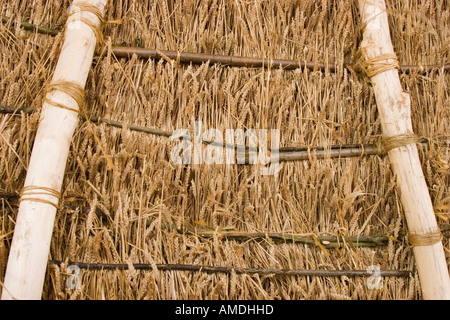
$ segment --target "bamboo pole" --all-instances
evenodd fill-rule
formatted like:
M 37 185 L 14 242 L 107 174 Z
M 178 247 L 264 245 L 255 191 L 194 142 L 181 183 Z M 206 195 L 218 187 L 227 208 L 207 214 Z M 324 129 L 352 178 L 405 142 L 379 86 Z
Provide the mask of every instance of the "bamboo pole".
M 44 102 L 40 122 L 31 156 L 20 205 L 6 271 L 2 295 L 2 300 L 17 299 L 40 299 L 48 260 L 51 237 L 56 212 L 71 140 L 78 121 L 78 111 L 80 107 L 68 90 L 63 88 L 49 91 L 46 96 L 53 103 Z M 84 88 L 92 61 L 101 23 L 100 18 L 103 14 L 107 0 L 92 0 L 88 1 L 74 0 L 72 7 L 73 14 L 67 21 L 64 44 L 51 82 L 64 81 L 80 88 Z M 90 6 L 89 10 L 80 8 Z M 97 7 L 96 12 L 92 6 Z
M 130 58 L 134 55 L 143 59 L 169 59 L 181 63 L 185 63 L 200 64 L 208 62 L 215 64 L 220 64 L 225 66 L 238 67 L 259 68 L 263 67 L 276 69 L 281 68 L 285 70 L 294 70 L 300 68 L 305 68 L 311 70 L 317 70 L 334 72 L 338 69 L 338 65 L 331 63 L 318 63 L 306 61 L 300 61 L 285 59 L 273 59 L 258 57 L 248 57 L 212 54 L 183 52 L 134 47 L 116 46 L 112 46 L 112 52 L 116 57 L 125 58 Z M 426 65 L 422 66 L 416 65 L 400 65 L 399 69 L 404 72 L 411 73 L 411 72 L 426 73 L 438 69 L 442 69 L 442 71 L 446 71 L 450 70 L 450 63 L 442 65 Z M 351 65 L 344 65 L 345 69 L 351 67 Z
M 376 98 L 383 132 L 387 142 L 391 144 L 388 153 L 401 193 L 401 199 L 409 231 L 409 241 L 413 245 L 416 262 L 424 299 L 450 299 L 450 283 L 448 269 L 442 244 L 431 200 L 423 174 L 416 145 L 411 137 L 413 132 L 410 105 L 410 97 L 407 93 L 403 92 L 398 73 L 395 67 L 396 58 L 391 41 L 385 3 L 384 0 L 359 0 L 359 7 L 364 28 L 361 49 Z

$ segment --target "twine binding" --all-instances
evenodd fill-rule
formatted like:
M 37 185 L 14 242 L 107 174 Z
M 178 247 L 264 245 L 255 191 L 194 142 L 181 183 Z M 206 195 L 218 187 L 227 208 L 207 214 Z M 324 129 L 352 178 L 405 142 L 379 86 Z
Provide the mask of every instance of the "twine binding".
M 82 108 L 84 104 L 84 89 L 78 83 L 62 80 L 57 80 L 52 82 L 46 86 L 45 91 L 46 96 L 43 101 L 51 105 L 78 113 L 79 113 Z M 66 94 L 72 98 L 77 104 L 79 109 L 69 107 L 60 103 L 54 101 L 48 98 L 47 95 L 54 90 L 60 91 Z
M 58 211 L 59 207 L 59 202 L 61 198 L 61 193 L 56 190 L 48 187 L 30 186 L 25 186 L 20 193 L 19 203 L 22 201 L 31 201 L 45 203 L 54 206 Z M 57 199 L 57 202 L 55 203 L 49 200 L 42 198 L 38 196 L 51 196 Z
M 439 242 L 442 240 L 442 236 L 441 231 L 437 230 L 431 232 L 419 234 L 415 233 L 408 233 L 408 242 L 413 246 L 429 246 Z
M 381 153 L 385 154 L 394 149 L 406 146 L 410 144 L 416 144 L 420 141 L 414 133 L 408 133 L 406 134 L 401 134 L 393 136 L 384 136 L 381 141 L 378 145 L 378 149 L 379 148 Z
M 355 64 L 355 69 L 363 72 L 369 79 L 381 73 L 394 69 L 400 69 L 398 59 L 395 53 L 385 53 L 373 58 L 368 58 L 363 48 L 357 51 L 357 61 Z
M 67 24 L 73 21 L 80 21 L 84 23 L 90 27 L 94 33 L 98 43 L 100 44 L 103 43 L 103 38 L 102 27 L 104 23 L 103 14 L 99 8 L 89 3 L 85 2 L 77 2 L 71 6 L 71 10 L 69 14 L 69 19 L 67 20 Z M 95 15 L 99 20 L 99 25 L 98 25 L 82 15 L 81 12 L 89 12 Z M 77 13 L 80 13 L 79 17 L 76 18 L 72 16 Z

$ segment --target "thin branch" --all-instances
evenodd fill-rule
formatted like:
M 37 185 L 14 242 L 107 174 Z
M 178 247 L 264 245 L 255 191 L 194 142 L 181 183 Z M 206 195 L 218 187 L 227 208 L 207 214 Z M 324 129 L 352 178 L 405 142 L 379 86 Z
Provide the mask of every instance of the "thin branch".
M 213 54 L 197 53 L 181 52 L 166 50 L 151 49 L 135 47 L 115 46 L 112 49 L 112 53 L 118 57 L 125 58 L 129 58 L 134 55 L 143 59 L 169 59 L 179 63 L 187 63 L 200 64 L 208 62 L 214 64 L 219 64 L 225 66 L 256 68 L 265 67 L 277 69 L 281 68 L 285 70 L 294 70 L 300 68 L 307 68 L 311 70 L 328 70 L 332 72 L 336 72 L 336 65 L 330 63 L 326 64 L 322 63 L 306 62 L 283 59 L 276 59 L 253 57 L 249 57 L 222 55 Z
M 274 275 L 281 276 L 313 276 L 336 277 L 346 276 L 351 277 L 369 277 L 375 275 L 375 271 L 359 270 L 319 270 L 297 269 L 267 269 L 245 268 L 219 267 L 182 264 L 157 264 L 156 267 L 158 271 L 187 271 L 194 272 L 217 273 L 221 273 L 232 274 L 230 273 L 243 274 Z M 69 262 L 68 265 L 75 265 L 82 269 L 93 270 L 128 270 L 130 265 L 126 264 L 91 263 L 75 262 Z M 380 270 L 376 275 L 387 277 L 408 277 L 414 272 L 410 271 L 384 270 Z M 154 266 L 150 264 L 133 264 L 133 268 L 137 270 L 153 270 Z M 49 260 L 49 264 L 61 265 L 63 261 L 53 260 Z
M 318 243 L 327 249 L 337 248 L 346 246 L 363 247 L 373 247 L 387 245 L 391 238 L 385 235 L 359 236 L 340 237 L 330 236 L 320 236 L 314 237 L 310 234 L 297 234 L 275 233 L 247 232 L 223 230 L 216 231 L 211 229 L 197 229 L 191 228 L 183 230 L 171 225 L 166 225 L 162 227 L 168 230 L 174 230 L 178 233 L 183 234 L 192 234 L 206 238 L 211 238 L 215 235 L 217 235 L 219 239 L 234 240 L 240 241 L 270 239 L 274 242 L 279 243 L 301 243 L 305 244 L 318 245 Z M 401 239 L 396 239 L 394 240 L 398 241 Z
M 377 144 L 354 144 L 350 145 L 332 145 L 326 148 L 322 147 L 296 148 L 285 147 L 279 149 L 279 161 L 291 161 L 308 160 L 312 158 L 322 159 L 331 158 L 340 158 L 357 157 L 373 155 L 381 155 L 385 154 L 384 150 Z M 423 147 L 427 147 L 430 143 L 428 139 L 422 138 L 417 142 Z M 438 145 L 448 145 L 448 141 L 438 141 Z
M 150 134 L 161 136 L 170 137 L 172 134 L 172 132 L 157 129 L 153 128 L 144 127 L 136 125 L 130 124 L 126 124 L 126 128 L 132 131 L 140 132 Z M 103 118 L 98 118 L 90 115 L 89 119 L 91 122 L 99 124 L 102 123 L 106 124 L 106 125 L 118 128 L 123 128 L 123 124 L 117 121 Z M 86 120 L 86 116 L 82 116 L 83 120 Z
M 6 192 L 0 191 L 0 198 L 18 198 L 19 196 L 19 194 L 10 192 Z
M 319 63 L 300 61 L 285 59 L 273 59 L 257 57 L 246 57 L 198 53 L 180 52 L 167 50 L 149 49 L 136 47 L 112 46 L 112 52 L 118 57 L 128 58 L 135 54 L 139 57 L 145 59 L 170 59 L 182 63 L 187 63 L 200 64 L 208 62 L 227 66 L 240 67 L 260 67 L 281 68 L 285 70 L 293 70 L 299 68 L 306 68 L 312 70 L 328 70 L 334 73 L 338 68 L 336 64 L 328 63 Z M 438 69 L 445 71 L 450 70 L 450 62 L 443 65 L 430 65 L 426 66 L 410 65 L 400 65 L 400 71 L 426 73 Z M 55 36 L 60 32 L 60 30 L 39 26 L 26 22 L 22 22 L 20 26 L 26 30 L 37 31 L 38 33 Z M 7 23 L 11 19 L 7 17 L 2 17 L 2 23 Z
M 218 64 L 226 66 L 239 67 L 259 68 L 264 67 L 276 69 L 281 68 L 285 70 L 294 70 L 300 68 L 306 68 L 312 70 L 328 70 L 332 72 L 336 71 L 338 67 L 336 64 L 328 63 L 329 64 L 299 61 L 286 59 L 273 59 L 257 57 L 247 57 L 211 54 L 182 52 L 134 47 L 116 46 L 112 46 L 112 53 L 117 57 L 126 58 L 130 58 L 134 55 L 143 59 L 169 59 L 179 63 L 187 63 L 200 64 L 208 62 L 214 64 Z M 399 70 L 406 72 L 411 72 L 413 71 L 425 73 L 433 70 L 442 68 L 445 71 L 450 70 L 450 63 L 443 65 L 430 65 L 426 66 L 406 65 L 400 65 Z
M 383 151 L 379 148 L 377 144 L 360 144 L 358 145 L 353 144 L 349 145 L 332 145 L 327 148 L 319 147 L 283 147 L 278 149 L 279 153 L 278 161 L 297 161 L 308 160 L 312 158 L 322 159 L 331 158 L 336 158 L 357 157 L 373 155 L 382 155 Z M 170 137 L 173 132 L 130 124 L 125 124 L 126 128 L 133 131 L 161 136 Z M 0 105 L 0 113 L 9 114 L 17 114 L 21 112 L 29 114 L 34 112 L 36 108 L 16 108 Z M 120 128 L 124 127 L 123 123 L 113 120 L 89 116 L 89 120 L 93 123 L 98 124 L 103 123 L 109 126 Z M 205 144 L 218 145 L 227 148 L 235 148 L 240 146 L 219 143 L 206 140 L 201 140 Z M 248 151 L 258 151 L 258 148 L 250 148 L 247 146 L 242 146 L 246 151 L 246 159 L 248 159 Z M 425 148 L 429 143 L 427 139 L 421 139 L 419 143 Z M 184 136 L 179 138 L 190 140 L 190 136 Z M 84 114 L 79 116 L 86 121 Z M 441 144 L 449 144 L 444 142 Z
M 140 132 L 162 136 L 170 137 L 172 134 L 172 132 L 151 128 L 134 125 L 130 124 L 131 125 L 126 125 L 129 130 L 133 131 Z M 4 106 L 0 105 L 0 113 L 7 114 L 17 114 L 21 112 L 28 114 L 34 113 L 37 109 L 33 107 L 27 108 L 16 108 L 8 106 Z M 104 123 L 110 126 L 118 128 L 123 128 L 123 123 L 113 120 L 103 118 L 99 118 L 94 116 L 89 116 L 88 119 L 92 122 L 97 124 L 100 123 Z M 84 120 L 86 120 L 86 118 L 83 114 L 78 115 Z
M 27 30 L 32 31 L 36 31 L 41 34 L 51 35 L 52 36 L 56 36 L 60 31 L 55 29 L 39 26 L 29 23 L 25 22 L 21 22 L 20 26 L 24 29 Z M 10 19 L 6 17 L 2 17 L 2 23 L 7 23 L 11 20 Z M 15 23 L 13 20 L 11 23 L 12 27 L 13 25 L 14 27 Z

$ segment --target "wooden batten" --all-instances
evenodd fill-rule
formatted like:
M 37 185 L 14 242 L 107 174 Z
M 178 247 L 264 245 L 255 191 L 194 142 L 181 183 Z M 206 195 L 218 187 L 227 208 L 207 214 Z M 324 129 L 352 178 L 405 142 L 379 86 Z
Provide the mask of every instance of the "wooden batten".
M 2 294 L 2 299 L 41 299 L 42 291 L 49 255 L 50 242 L 68 155 L 73 134 L 78 122 L 79 103 L 68 93 L 70 88 L 60 91 L 56 85 L 53 90 L 47 92 L 31 156 L 21 200 L 6 271 Z M 82 94 L 92 62 L 101 23 L 99 14 L 103 14 L 107 0 L 92 0 L 81 1 L 75 0 L 71 6 L 73 14 L 69 17 L 66 27 L 64 42 L 51 83 L 71 84 L 82 91 L 77 94 L 83 99 Z
M 450 283 L 448 269 L 442 244 L 439 237 L 439 231 L 428 189 L 423 174 L 417 148 L 413 138 L 410 103 L 410 96 L 402 90 L 398 72 L 395 67 L 396 59 L 391 41 L 385 3 L 384 0 L 359 0 L 359 6 L 362 20 L 363 32 L 363 40 L 361 44 L 361 52 L 370 71 L 369 75 L 375 95 L 383 132 L 386 140 L 394 141 L 398 145 L 393 145 L 388 153 L 401 193 L 401 199 L 410 235 L 410 242 L 414 247 L 414 252 L 424 299 L 450 299 Z M 412 238 L 419 239 L 413 243 Z

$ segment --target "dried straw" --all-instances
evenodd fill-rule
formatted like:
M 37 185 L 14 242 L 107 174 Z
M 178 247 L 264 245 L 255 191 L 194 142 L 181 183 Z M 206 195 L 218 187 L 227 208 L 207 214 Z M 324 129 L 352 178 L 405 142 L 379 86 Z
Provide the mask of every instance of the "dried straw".
M 105 155 L 84 121 L 72 141 L 62 192 L 62 206 L 56 217 L 50 252 L 51 259 L 64 262 L 57 268 L 48 268 L 43 295 L 44 299 L 413 299 L 422 299 L 411 246 L 400 237 L 406 233 L 398 190 L 387 157 L 321 158 L 319 153 L 336 145 L 372 145 L 375 149 L 381 130 L 372 89 L 357 73 L 344 67 L 354 64 L 354 50 L 358 47 L 360 26 L 357 9 L 352 1 L 187 1 L 182 4 L 165 1 L 113 1 L 107 9 L 106 20 L 123 19 L 124 23 L 104 25 L 105 44 L 101 55 L 96 56 L 85 90 L 86 112 L 100 122 L 92 128 L 114 164 L 114 169 L 108 169 Z M 21 29 L 21 21 L 56 28 L 65 24 L 67 1 L 24 1 L 0 1 L 1 16 L 15 17 L 0 25 L 0 104 L 18 109 L 42 104 L 43 84 L 49 83 L 61 43 L 58 38 Z M 166 137 L 127 130 L 127 125 L 160 130 L 169 133 L 181 128 L 193 129 L 192 119 L 202 121 L 203 129 L 279 128 L 281 132 L 280 146 L 294 148 L 290 152 L 306 152 L 301 148 L 319 148 L 305 161 L 285 161 L 277 177 L 261 176 L 256 165 L 205 165 L 177 166 L 168 160 L 172 145 Z M 449 9 L 443 0 L 429 1 L 388 1 L 392 38 L 400 63 L 425 67 L 448 65 L 449 55 L 445 41 L 449 27 Z M 415 71 L 401 74 L 402 85 L 411 93 L 414 132 L 420 137 L 448 136 L 449 73 L 436 68 L 423 75 Z M 14 194 L 23 184 L 40 113 L 0 114 L 0 191 Z M 142 47 L 170 51 L 229 56 L 254 57 L 336 64 L 336 72 L 304 69 L 233 68 L 210 63 L 184 64 L 162 59 L 117 58 L 111 48 L 118 46 L 136 46 L 138 41 Z M 449 149 L 446 145 L 431 142 L 420 153 L 426 179 L 441 225 L 447 224 L 450 196 L 448 188 Z M 180 229 L 191 227 L 251 233 L 306 234 L 343 239 L 342 246 L 327 253 L 315 245 L 277 241 L 270 238 L 238 240 L 168 230 L 164 225 L 173 225 Z M 412 272 L 408 277 L 382 279 L 382 290 L 369 289 L 367 276 L 290 276 L 263 274 L 237 274 L 236 269 L 275 270 L 364 270 L 377 265 L 383 270 Z M 80 270 L 81 290 L 67 289 L 69 261 L 100 264 L 150 265 L 152 270 Z M 17 196 L 0 199 L 0 237 L 13 231 L 17 214 Z M 166 264 L 226 267 L 230 273 L 214 273 L 159 270 L 157 266 Z M 386 246 L 358 247 L 347 240 L 349 236 L 363 237 L 381 234 L 388 238 Z M 10 235 L 0 238 L 0 263 L 10 247 Z M 448 249 L 448 232 L 442 232 L 444 244 Z M 0 264 L 0 282 L 4 275 L 4 264 Z M 101 122 L 107 118 L 115 127 Z

